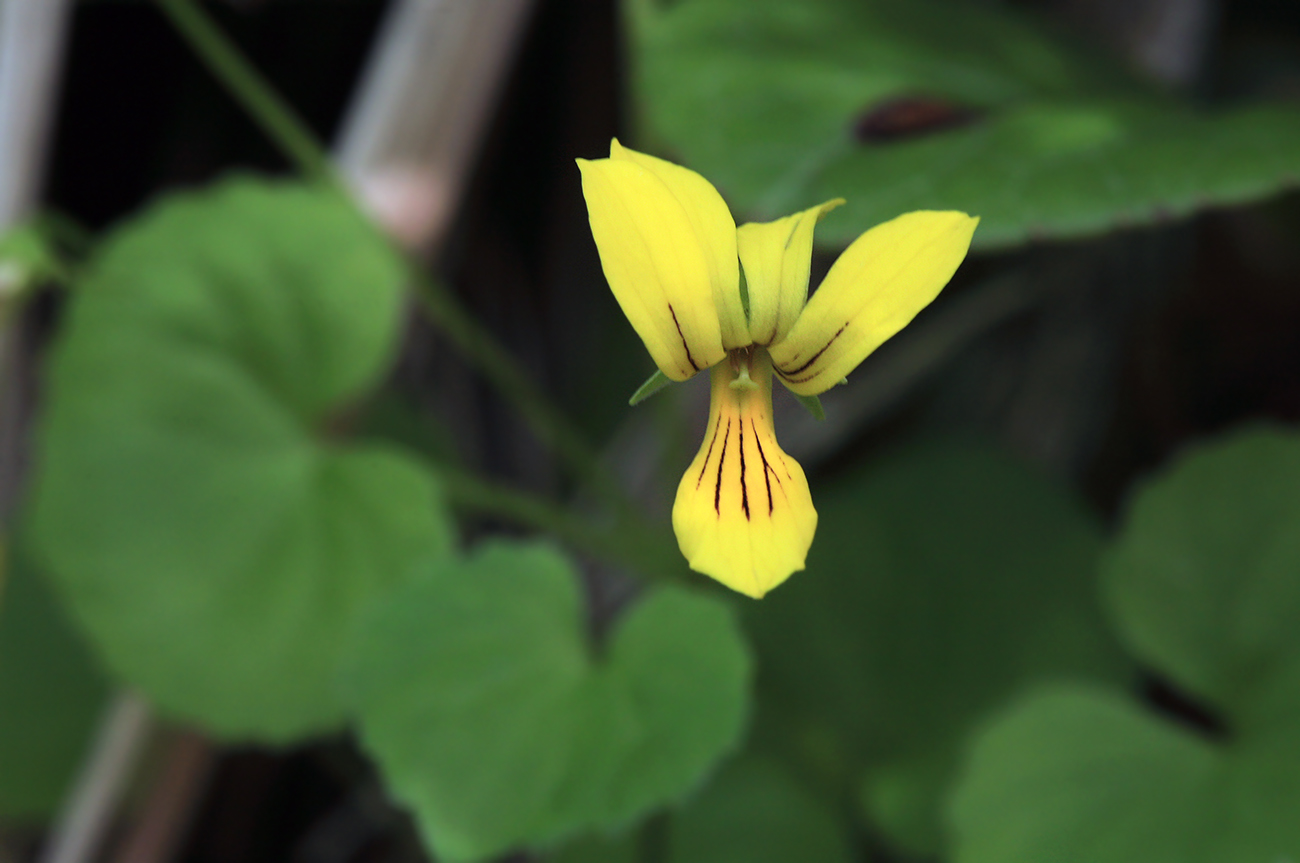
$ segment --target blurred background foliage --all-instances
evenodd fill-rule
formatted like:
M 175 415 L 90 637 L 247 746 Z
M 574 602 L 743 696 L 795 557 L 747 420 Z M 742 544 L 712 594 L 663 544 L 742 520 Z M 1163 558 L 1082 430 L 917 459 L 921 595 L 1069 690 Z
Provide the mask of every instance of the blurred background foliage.
M 416 259 L 498 339 L 579 427 L 647 523 L 632 534 L 597 487 L 576 477 L 435 323 L 402 300 L 408 267 L 332 193 L 289 179 L 293 166 L 222 91 L 151 3 L 98 0 L 75 9 L 44 206 L 93 234 L 38 221 L 0 243 L 0 321 L 16 320 L 33 363 L 34 462 L 0 576 L 0 861 L 36 859 L 115 688 L 138 689 L 164 719 L 115 823 L 119 832 L 169 816 L 180 836 L 165 860 L 534 860 L 629 863 L 1166 863 L 1300 859 L 1300 652 L 1300 434 L 1300 30 L 1300 7 L 1270 0 L 537 0 L 443 242 Z M 911 208 L 956 208 L 981 216 L 975 252 L 937 302 L 825 399 L 825 423 L 777 395 L 780 440 L 808 469 L 821 522 L 807 569 L 759 604 L 724 595 L 681 570 L 665 523 L 672 492 L 703 427 L 707 393 L 698 380 L 625 407 L 651 364 L 607 292 L 587 227 L 573 158 L 602 156 L 612 134 L 712 179 L 741 219 L 767 219 L 841 195 L 849 202 L 820 225 L 813 280 L 861 230 Z M 365 0 L 307 4 L 271 0 L 207 6 L 322 140 L 334 140 L 388 4 Z M 214 752 L 182 812 L 159 816 L 176 727 L 195 730 Z M 486 477 L 529 497 L 474 499 L 464 477 Z M 27 286 L 72 285 L 29 298 Z
M 954 208 L 981 215 L 976 247 L 990 249 L 1170 220 L 1209 206 L 1252 200 L 1296 183 L 1300 143 L 1300 118 L 1292 105 L 1199 104 L 1129 73 L 1105 56 L 1023 14 L 996 4 L 897 0 L 816 0 L 798 4 L 777 0 L 694 0 L 664 5 L 638 3 L 633 51 L 647 129 L 715 181 L 743 213 L 765 220 L 841 195 L 849 199 L 844 211 L 820 232 L 822 243 L 844 245 L 857 236 L 859 224 L 875 224 L 908 210 Z

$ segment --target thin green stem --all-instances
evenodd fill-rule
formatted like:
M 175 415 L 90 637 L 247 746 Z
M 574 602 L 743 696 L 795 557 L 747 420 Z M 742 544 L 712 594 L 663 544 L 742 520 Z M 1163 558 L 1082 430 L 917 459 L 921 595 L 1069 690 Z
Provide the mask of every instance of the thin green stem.
M 627 516 L 632 510 L 630 503 L 581 434 L 571 423 L 533 384 L 510 353 L 461 305 L 426 274 L 413 268 L 412 276 L 418 302 L 427 317 L 435 323 L 460 354 L 472 363 L 516 409 L 539 437 L 561 457 L 578 477 L 589 484 L 622 515 Z
M 578 429 L 540 392 L 510 353 L 452 295 L 414 263 L 407 262 L 420 307 L 464 357 L 511 403 L 546 445 L 552 447 L 574 474 L 587 483 L 624 517 L 633 511 L 630 503 Z M 214 75 L 304 174 L 325 179 L 342 189 L 325 152 L 312 133 L 278 94 L 228 39 L 208 14 L 191 0 L 155 0 Z
M 452 507 L 466 511 L 492 515 L 514 523 L 548 532 L 596 558 L 629 567 L 642 573 L 668 578 L 677 578 L 684 574 L 679 562 L 662 553 L 665 538 L 639 523 L 623 521 L 605 530 L 548 500 L 484 480 L 471 473 L 441 466 L 439 476 Z
M 303 173 L 313 177 L 333 177 L 333 171 L 329 159 L 311 131 L 290 106 L 268 85 L 246 57 L 233 45 L 207 13 L 191 0 L 157 0 L 158 5 L 193 49 L 245 110 Z

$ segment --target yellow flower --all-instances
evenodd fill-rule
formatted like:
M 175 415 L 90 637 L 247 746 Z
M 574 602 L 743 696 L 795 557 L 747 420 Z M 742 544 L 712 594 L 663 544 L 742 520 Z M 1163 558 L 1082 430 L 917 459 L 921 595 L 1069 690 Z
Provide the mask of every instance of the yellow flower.
M 679 545 L 691 568 L 756 599 L 803 568 L 818 520 L 801 466 L 779 448 L 773 427 L 771 397 L 773 375 L 798 396 L 814 396 L 834 386 L 937 296 L 965 256 L 978 219 L 953 211 L 915 211 L 864 232 L 838 259 L 810 300 L 808 286 L 814 225 L 843 199 L 836 199 L 779 220 L 737 227 L 723 199 L 709 182 L 693 171 L 623 147 L 614 139 L 609 159 L 578 160 L 593 234 L 612 293 L 664 375 L 679 382 L 711 367 L 711 413 L 701 449 L 679 484 L 672 518 Z M 748 296 L 742 298 L 738 261 L 744 267 Z

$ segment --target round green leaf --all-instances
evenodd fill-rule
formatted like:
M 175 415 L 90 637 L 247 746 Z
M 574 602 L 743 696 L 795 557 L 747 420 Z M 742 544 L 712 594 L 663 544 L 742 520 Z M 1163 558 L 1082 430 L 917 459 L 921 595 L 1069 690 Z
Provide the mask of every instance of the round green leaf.
M 1222 745 L 1152 716 L 1113 693 L 1064 688 L 1028 698 L 978 739 L 964 781 L 958 786 L 951 809 L 956 863 L 1003 863 L 1022 860 L 1040 863 L 1279 863 L 1300 856 L 1300 733 L 1296 721 Z
M 1208 206 L 1257 199 L 1294 185 L 1300 175 L 1300 110 L 1290 106 L 1255 107 L 1219 112 L 1199 111 L 1166 95 L 1144 91 L 1107 66 L 997 5 L 932 0 L 683 0 L 670 4 L 649 4 L 638 20 L 639 87 L 650 128 L 671 151 L 715 183 L 741 213 L 756 219 L 772 219 L 842 195 L 849 203 L 818 227 L 818 242 L 841 246 L 877 223 L 916 209 L 958 209 L 982 217 L 974 242 L 982 248 L 1010 246 L 1032 238 L 1077 236 L 1183 215 Z
M 343 637 L 361 606 L 407 576 L 414 562 L 449 545 L 448 528 L 430 473 L 396 450 L 345 440 L 346 407 L 384 374 L 398 340 L 403 276 L 400 263 L 346 202 L 327 189 L 238 179 L 206 192 L 170 197 L 112 235 L 75 296 L 51 360 L 34 490 L 33 533 L 73 612 L 111 669 L 167 711 L 224 735 L 282 742 L 340 725 L 345 714 L 335 681 Z
M 1187 689 L 1217 704 L 1244 708 L 1249 701 L 1270 698 L 1279 673 L 1292 680 L 1300 671 L 1280 669 L 1279 662 L 1300 661 L 1300 468 L 1300 435 L 1277 429 L 1254 429 L 1192 451 L 1157 479 L 1149 481 L 1133 501 L 1124 528 L 1105 558 L 1104 581 L 1122 635 L 1138 655 Z
M 1152 668 L 1205 699 L 1222 715 L 1226 731 L 1202 736 L 1112 697 L 1089 692 L 1048 693 L 1026 701 L 989 729 L 977 746 L 952 810 L 958 863 L 1032 860 L 1036 863 L 1276 863 L 1300 856 L 1300 639 L 1294 626 L 1300 598 L 1300 436 L 1276 430 L 1254 429 L 1189 453 L 1140 492 L 1104 565 L 1108 597 L 1123 635 Z
M 940 799 L 953 774 L 960 749 L 969 731 L 1011 695 L 1035 682 L 1060 678 L 1116 679 L 1127 671 L 1104 627 L 1095 594 L 1094 567 L 1101 546 L 1098 526 L 1075 500 L 1025 467 L 982 447 L 952 443 L 920 446 L 839 478 L 815 491 L 820 520 L 807 571 L 747 615 L 760 657 L 760 717 L 772 718 L 771 733 L 850 786 L 863 778 L 862 796 L 869 818 L 897 845 L 918 853 L 934 853 L 940 848 Z
M 1029 861 L 1040 863 L 1185 863 L 1255 859 L 1275 863 L 1277 855 L 1252 858 L 1207 855 L 1207 832 L 1218 827 L 1227 813 L 1215 811 L 1220 801 L 1210 791 L 1221 764 L 1209 742 L 1148 715 L 1120 696 L 1083 689 L 1055 689 L 1025 700 L 980 738 L 952 807 L 953 831 L 958 863 Z
M 5 550 L 0 546 L 0 822 L 22 822 L 48 818 L 62 803 L 67 787 L 87 751 L 93 730 L 105 703 L 107 685 L 78 634 L 70 628 L 48 587 L 19 550 L 12 553 L 7 574 L 3 559 Z
M 744 726 L 749 669 L 746 647 L 725 604 L 676 588 L 657 589 L 628 612 L 599 656 L 592 654 L 578 582 L 567 560 L 548 547 L 493 543 L 464 563 L 441 560 L 382 604 L 369 619 L 352 673 L 365 744 L 377 758 L 395 795 L 413 810 L 439 860 L 468 860 L 489 857 L 517 846 L 543 844 L 586 829 L 618 826 L 682 795 L 700 782 L 709 767 L 736 744 Z

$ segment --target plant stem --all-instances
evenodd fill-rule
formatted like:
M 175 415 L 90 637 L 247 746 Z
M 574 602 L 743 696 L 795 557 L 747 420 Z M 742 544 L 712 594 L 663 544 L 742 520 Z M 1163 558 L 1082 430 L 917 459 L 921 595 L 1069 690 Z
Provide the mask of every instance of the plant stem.
M 425 314 L 464 357 L 512 404 L 542 441 L 559 455 L 577 477 L 586 482 L 623 517 L 634 512 L 625 493 L 617 485 L 581 433 L 533 384 L 512 356 L 471 314 L 424 272 L 411 268 L 416 299 Z
M 439 477 L 453 506 L 468 511 L 493 515 L 515 523 L 549 532 L 577 548 L 605 561 L 631 567 L 640 573 L 671 579 L 680 578 L 685 574 L 678 558 L 662 551 L 673 547 L 672 541 L 641 521 L 622 519 L 607 529 L 601 528 L 550 501 L 484 480 L 468 472 L 444 466 L 439 467 Z
M 158 5 L 214 75 L 292 162 L 304 173 L 314 178 L 334 177 L 334 173 L 327 155 L 317 142 L 314 135 L 293 110 L 264 80 L 248 60 L 225 36 L 207 13 L 190 0 L 157 0 Z
M 509 352 L 448 291 L 407 258 L 410 276 L 421 308 L 463 356 L 516 408 L 540 439 L 560 456 L 572 473 L 590 486 L 623 517 L 633 512 L 630 501 L 602 465 L 583 435 L 536 387 Z M 229 40 L 206 12 L 191 0 L 155 0 L 213 74 L 305 175 L 325 180 L 344 190 L 324 149 L 301 120 Z

